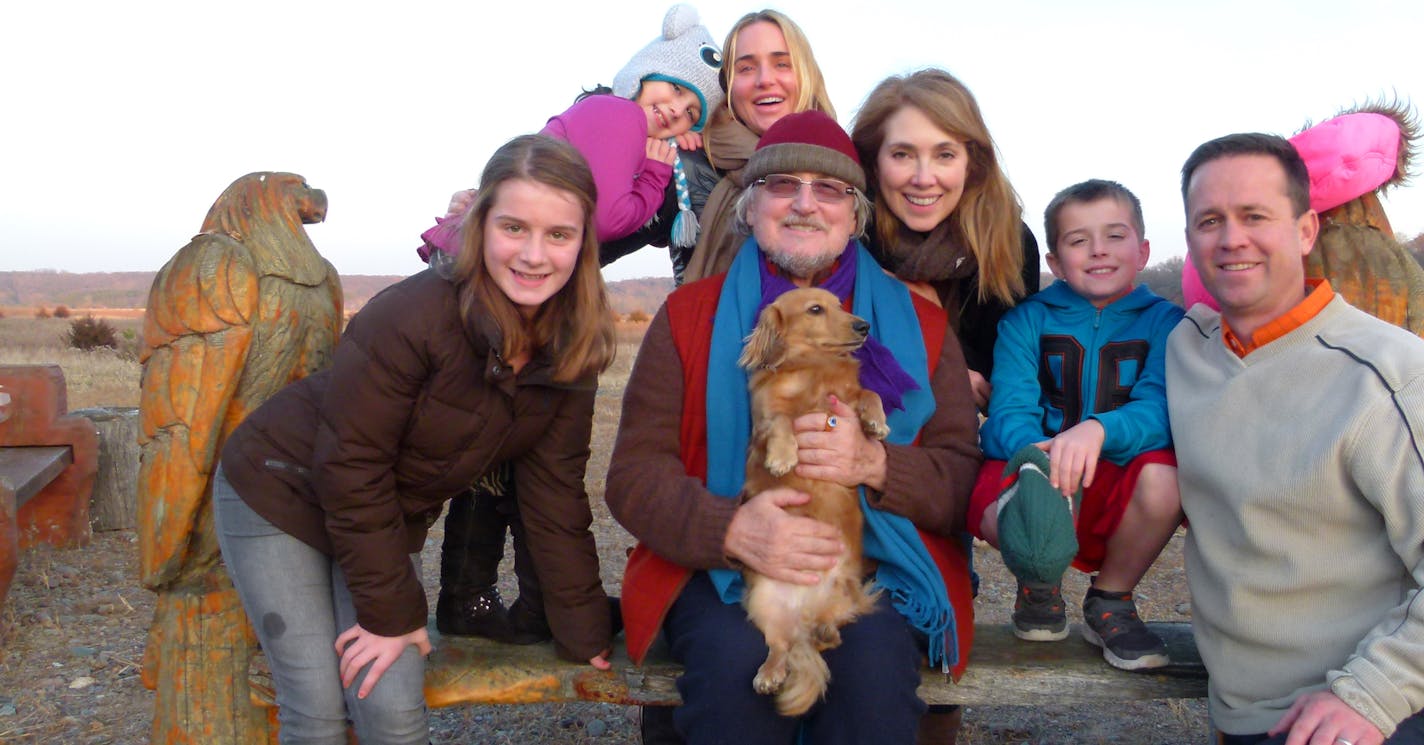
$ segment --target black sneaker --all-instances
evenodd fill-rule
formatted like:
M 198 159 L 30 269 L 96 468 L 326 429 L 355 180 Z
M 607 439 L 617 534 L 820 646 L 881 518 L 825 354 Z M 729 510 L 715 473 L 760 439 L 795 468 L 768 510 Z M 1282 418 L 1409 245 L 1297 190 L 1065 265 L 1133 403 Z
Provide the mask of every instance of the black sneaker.
M 1107 593 L 1090 588 L 1083 602 L 1084 627 L 1082 636 L 1090 643 L 1102 649 L 1105 660 L 1114 667 L 1125 670 L 1141 670 L 1161 667 L 1170 663 L 1164 642 L 1139 619 L 1131 593 Z
M 1062 640 L 1068 636 L 1067 622 L 1065 608 L 1061 595 L 1061 583 L 1047 584 L 1027 583 L 1019 580 L 1014 612 L 1012 616 L 1015 637 L 1023 640 L 1044 642 Z

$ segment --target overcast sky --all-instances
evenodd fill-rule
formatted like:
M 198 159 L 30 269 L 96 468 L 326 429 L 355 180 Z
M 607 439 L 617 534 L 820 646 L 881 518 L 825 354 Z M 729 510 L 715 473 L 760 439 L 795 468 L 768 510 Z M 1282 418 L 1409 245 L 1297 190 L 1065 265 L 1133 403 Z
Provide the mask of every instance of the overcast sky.
M 407 274 L 422 268 L 414 252 L 419 234 L 445 206 L 451 191 L 474 185 L 485 160 L 498 145 L 566 108 L 580 89 L 609 81 L 630 55 L 658 34 L 669 2 L 642 0 L 595 3 L 487 1 L 377 3 L 277 0 L 134 2 L 23 2 L 6 6 L 0 37 L 0 270 L 58 269 L 72 272 L 155 270 L 192 237 L 214 199 L 236 178 L 259 169 L 298 172 L 329 195 L 328 220 L 307 230 L 320 251 L 346 274 Z M 1058 188 L 1090 177 L 1114 178 L 1135 191 L 1144 204 L 1154 260 L 1184 253 L 1178 170 L 1193 146 L 1224 133 L 1252 130 L 1288 135 L 1353 103 L 1396 95 L 1424 106 L 1424 3 L 1413 0 L 1337 2 L 1215 0 L 1162 4 L 1118 0 L 962 2 L 850 2 L 790 0 L 776 4 L 804 28 L 825 73 L 842 124 L 848 127 L 865 94 L 884 76 L 937 65 L 959 76 L 975 92 L 1033 228 L 1042 239 L 1042 209 Z M 1397 233 L 1424 233 L 1424 184 L 1394 191 L 1385 204 Z M 671 274 L 665 251 L 645 249 L 604 269 L 609 280 Z M 736 18 L 760 5 L 694 3 L 718 43 Z

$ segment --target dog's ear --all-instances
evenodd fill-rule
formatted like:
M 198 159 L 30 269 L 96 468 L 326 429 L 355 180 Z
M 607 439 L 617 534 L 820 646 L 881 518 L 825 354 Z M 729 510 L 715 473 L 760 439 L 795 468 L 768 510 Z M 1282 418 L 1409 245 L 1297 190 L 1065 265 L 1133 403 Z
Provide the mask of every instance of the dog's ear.
M 783 319 L 779 306 L 772 304 L 763 309 L 756 326 L 748 338 L 738 364 L 749 371 L 760 367 L 775 367 L 782 362 L 787 349 L 782 341 Z

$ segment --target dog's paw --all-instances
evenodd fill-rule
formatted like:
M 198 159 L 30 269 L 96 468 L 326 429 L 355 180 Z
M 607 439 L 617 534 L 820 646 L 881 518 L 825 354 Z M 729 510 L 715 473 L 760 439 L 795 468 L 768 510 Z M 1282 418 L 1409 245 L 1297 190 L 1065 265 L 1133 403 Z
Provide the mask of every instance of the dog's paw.
M 862 419 L 862 429 L 865 435 L 870 438 L 876 440 L 884 440 L 890 432 L 888 425 L 883 418 L 878 419 L 870 418 Z
M 784 440 L 780 439 L 769 440 L 767 444 L 767 454 L 764 464 L 768 471 L 775 477 L 781 477 L 793 469 L 798 463 L 796 442 L 793 437 Z
M 813 645 L 818 652 L 839 647 L 842 641 L 838 626 L 823 623 L 818 625 L 813 629 L 811 634 Z
M 862 390 L 857 408 L 857 412 L 861 421 L 861 428 L 865 435 L 873 439 L 882 440 L 888 436 L 889 432 L 886 415 L 882 401 L 878 395 L 872 391 Z
M 754 690 L 759 694 L 772 695 L 780 692 L 785 683 L 787 676 L 787 669 L 784 664 L 773 666 L 771 662 L 767 661 L 759 669 L 753 681 Z

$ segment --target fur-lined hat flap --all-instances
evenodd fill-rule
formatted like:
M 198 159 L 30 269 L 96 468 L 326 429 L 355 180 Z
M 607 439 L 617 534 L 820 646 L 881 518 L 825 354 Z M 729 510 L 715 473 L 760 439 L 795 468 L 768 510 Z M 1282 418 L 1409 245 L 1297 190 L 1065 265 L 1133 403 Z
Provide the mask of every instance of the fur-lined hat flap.
M 1401 128 L 1394 118 L 1373 112 L 1354 112 L 1340 115 L 1305 130 L 1289 139 L 1307 165 L 1310 181 L 1311 208 L 1319 212 L 1336 207 L 1377 189 L 1396 177 L 1401 144 Z

